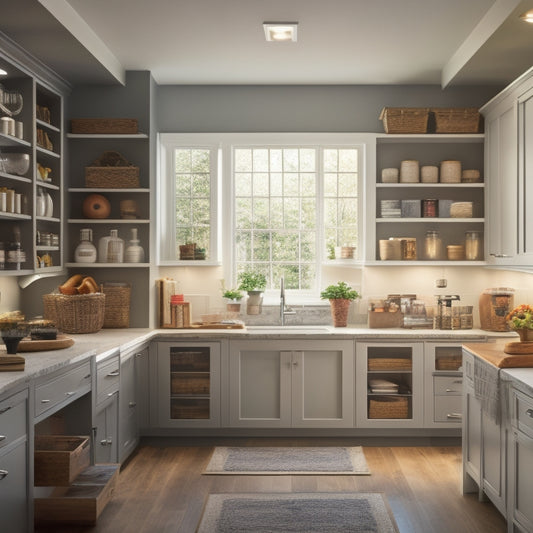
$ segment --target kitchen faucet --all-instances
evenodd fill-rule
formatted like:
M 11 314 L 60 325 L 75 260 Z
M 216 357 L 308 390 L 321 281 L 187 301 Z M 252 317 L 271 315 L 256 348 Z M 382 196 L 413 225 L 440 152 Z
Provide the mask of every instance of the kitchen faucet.
M 285 315 L 295 315 L 296 313 L 295 311 L 286 305 L 285 300 L 284 277 L 282 276 L 280 280 L 280 320 L 281 326 L 285 326 Z

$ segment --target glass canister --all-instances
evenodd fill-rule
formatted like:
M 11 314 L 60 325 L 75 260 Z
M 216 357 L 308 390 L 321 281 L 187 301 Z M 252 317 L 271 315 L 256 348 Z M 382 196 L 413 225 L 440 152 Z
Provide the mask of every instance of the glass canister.
M 482 245 L 481 232 L 477 231 L 467 231 L 465 234 L 465 256 L 466 260 L 470 260 L 475 261 L 482 259 Z
M 424 254 L 426 260 L 440 260 L 443 258 L 443 254 L 442 241 L 440 237 L 439 232 L 435 230 L 427 230 L 424 243 Z

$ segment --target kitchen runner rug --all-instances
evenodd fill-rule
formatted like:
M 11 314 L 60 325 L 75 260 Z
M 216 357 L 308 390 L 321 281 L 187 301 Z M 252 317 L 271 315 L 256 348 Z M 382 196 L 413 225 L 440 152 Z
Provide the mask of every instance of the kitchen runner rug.
M 248 493 L 246 494 L 213 494 L 209 495 L 197 533 L 255 532 L 273 532 L 338 533 L 346 532 L 361 533 L 398 533 L 398 527 L 382 493 Z
M 204 474 L 276 475 L 310 474 L 339 475 L 369 475 L 370 473 L 363 451 L 361 447 L 216 447 Z

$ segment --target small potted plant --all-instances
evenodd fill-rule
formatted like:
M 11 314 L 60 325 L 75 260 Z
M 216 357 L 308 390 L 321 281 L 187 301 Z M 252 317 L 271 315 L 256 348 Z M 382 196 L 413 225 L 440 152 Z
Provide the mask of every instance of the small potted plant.
M 333 321 L 333 325 L 336 327 L 346 327 L 349 308 L 352 301 L 360 297 L 359 293 L 344 282 L 342 281 L 335 285 L 331 285 L 327 287 L 321 292 L 320 297 L 323 299 L 329 299 Z
M 240 290 L 236 289 L 228 289 L 223 291 L 223 296 L 227 301 L 226 307 L 228 311 L 233 312 L 240 312 L 241 303 L 242 297 L 243 299 L 243 294 Z
M 523 304 L 516 307 L 506 316 L 506 320 L 508 321 L 510 328 L 514 330 L 519 334 L 521 342 L 529 342 L 533 341 L 533 307 L 529 305 Z
M 249 271 L 243 271 L 238 276 L 239 285 L 237 289 L 248 292 L 247 309 L 247 314 L 253 315 L 254 314 L 260 314 L 262 309 L 261 310 L 263 295 L 263 291 L 265 290 L 267 282 L 265 275 L 259 272 Z

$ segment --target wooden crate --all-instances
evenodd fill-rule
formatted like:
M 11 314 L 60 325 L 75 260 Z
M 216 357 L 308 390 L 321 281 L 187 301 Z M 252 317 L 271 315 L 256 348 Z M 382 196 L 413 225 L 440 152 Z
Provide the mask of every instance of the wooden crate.
M 34 486 L 68 486 L 90 463 L 90 445 L 89 437 L 85 436 L 43 435 L 37 435 L 35 439 L 34 462 Z
M 34 509 L 35 525 L 64 525 L 68 524 L 85 525 L 94 525 L 104 508 L 113 496 L 117 484 L 120 464 L 102 464 L 88 467 L 78 476 L 69 487 L 48 487 L 35 490 Z
M 81 118 L 79 119 L 71 119 L 71 132 L 75 134 L 138 134 L 138 124 L 137 119 L 121 118 Z

